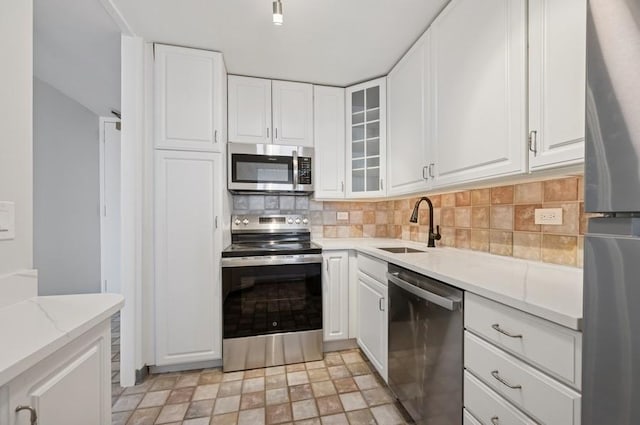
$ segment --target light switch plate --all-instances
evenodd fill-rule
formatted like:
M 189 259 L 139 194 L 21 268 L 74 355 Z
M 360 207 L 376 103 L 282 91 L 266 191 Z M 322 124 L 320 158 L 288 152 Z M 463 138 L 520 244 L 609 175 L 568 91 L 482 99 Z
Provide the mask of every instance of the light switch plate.
M 544 209 L 535 209 L 535 224 L 546 225 L 563 225 L 563 208 L 546 208 Z
M 0 201 L 0 240 L 10 240 L 15 239 L 15 204 L 12 202 L 4 201 Z
M 349 220 L 349 212 L 337 212 L 337 220 L 341 221 L 345 221 Z

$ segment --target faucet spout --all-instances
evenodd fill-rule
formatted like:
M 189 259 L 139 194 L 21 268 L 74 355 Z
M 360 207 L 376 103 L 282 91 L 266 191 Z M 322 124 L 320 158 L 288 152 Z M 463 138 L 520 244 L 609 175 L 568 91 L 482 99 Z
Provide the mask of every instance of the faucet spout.
M 440 240 L 441 238 L 440 230 L 439 226 L 440 225 L 436 226 L 436 230 L 434 233 L 433 222 L 433 205 L 431 201 L 428 197 L 421 197 L 416 203 L 410 218 L 411 223 L 418 223 L 419 205 L 424 201 L 426 202 L 429 208 L 429 224 L 428 247 L 435 247 L 435 240 Z

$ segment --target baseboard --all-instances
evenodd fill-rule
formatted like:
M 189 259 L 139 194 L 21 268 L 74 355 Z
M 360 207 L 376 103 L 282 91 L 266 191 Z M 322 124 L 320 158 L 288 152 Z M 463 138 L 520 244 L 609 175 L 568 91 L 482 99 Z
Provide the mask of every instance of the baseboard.
M 148 377 L 150 373 L 149 371 L 149 367 L 145 365 L 144 367 L 135 371 L 135 385 L 138 385 L 142 383 Z
M 222 359 L 215 360 L 198 362 L 185 363 L 173 365 L 159 366 L 149 366 L 149 370 L 151 374 L 166 373 L 184 371 L 200 369 L 217 368 L 222 366 Z
M 357 339 L 346 339 L 348 340 L 330 341 L 325 341 L 323 344 L 323 351 L 328 352 L 344 350 L 358 348 Z

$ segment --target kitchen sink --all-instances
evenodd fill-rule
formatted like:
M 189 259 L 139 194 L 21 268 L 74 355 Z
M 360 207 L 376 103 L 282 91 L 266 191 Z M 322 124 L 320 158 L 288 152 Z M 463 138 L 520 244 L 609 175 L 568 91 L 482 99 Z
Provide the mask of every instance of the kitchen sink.
M 377 248 L 391 253 L 414 253 L 425 252 L 427 251 L 412 248 L 404 247 L 389 247 L 385 248 Z

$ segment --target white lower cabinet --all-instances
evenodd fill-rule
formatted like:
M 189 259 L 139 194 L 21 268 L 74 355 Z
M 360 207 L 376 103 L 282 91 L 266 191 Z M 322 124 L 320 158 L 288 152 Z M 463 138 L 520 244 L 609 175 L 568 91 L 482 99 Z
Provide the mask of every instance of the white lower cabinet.
M 349 338 L 349 251 L 329 251 L 323 253 L 323 319 L 324 341 L 328 341 L 345 340 Z
M 110 321 L 106 320 L 68 345 L 47 357 L 37 365 L 26 371 L 0 389 L 0 423 L 11 425 L 31 425 L 29 410 L 16 411 L 17 406 L 28 406 L 36 411 L 38 425 L 102 425 L 111 423 L 111 414 Z
M 477 421 L 473 415 L 466 409 L 463 409 L 463 425 L 482 425 L 481 423 Z
M 387 286 L 380 282 L 359 271 L 358 276 L 357 292 L 358 296 L 358 305 L 357 324 L 358 322 L 357 340 L 358 344 L 386 382 L 388 378 L 387 369 L 388 357 L 387 353 L 388 349 L 388 290 Z
M 156 196 L 155 219 L 156 224 L 155 243 L 156 278 L 155 288 L 156 310 L 156 358 L 154 363 L 158 366 L 208 361 L 221 358 L 221 290 L 220 285 L 221 209 L 224 186 L 221 155 L 213 153 L 167 151 L 156 151 Z

